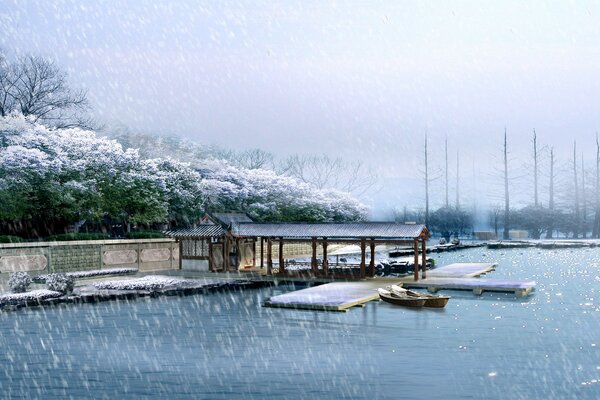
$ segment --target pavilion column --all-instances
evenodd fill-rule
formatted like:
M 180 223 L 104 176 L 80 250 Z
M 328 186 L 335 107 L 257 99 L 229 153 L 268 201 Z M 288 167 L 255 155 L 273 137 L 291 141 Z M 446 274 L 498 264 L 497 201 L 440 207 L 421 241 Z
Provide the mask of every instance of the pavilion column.
M 257 267 L 256 266 L 256 239 L 254 239 L 253 242 L 253 268 Z
M 236 239 L 235 241 L 236 249 L 235 255 L 236 253 L 235 259 L 236 265 L 234 266 L 234 270 L 237 271 L 241 270 L 240 269 L 241 251 L 240 243 L 240 239 Z
M 375 242 L 373 238 L 370 243 L 370 254 L 369 275 L 370 277 L 374 277 L 375 271 Z
M 419 276 L 419 254 L 418 241 L 416 238 L 414 241 L 414 280 L 418 282 Z
M 279 272 L 280 274 L 284 274 L 285 272 L 285 268 L 283 252 L 284 243 L 283 238 L 282 236 L 279 240 Z
M 215 270 L 213 262 L 213 248 L 211 239 L 209 237 L 208 242 L 208 261 L 209 271 L 214 272 L 215 272 Z
M 426 277 L 426 266 L 427 262 L 426 251 L 426 240 L 424 239 L 422 239 L 422 278 L 425 279 Z
M 273 265 L 272 256 L 272 239 L 268 237 L 267 242 L 267 275 L 272 275 L 272 269 Z
M 264 239 L 262 236 L 260 239 L 260 247 L 261 251 L 260 256 L 260 266 L 262 270 L 264 267 Z
M 312 239 L 312 248 L 311 267 L 311 271 L 313 275 L 317 275 L 317 240 L 314 236 Z
M 360 279 L 364 279 L 366 274 L 365 272 L 366 268 L 366 243 L 365 239 L 361 239 L 360 243 L 361 253 L 360 275 Z
M 229 238 L 225 236 L 223 250 L 224 248 L 224 268 L 226 272 L 230 272 L 230 249 Z
M 327 239 L 325 238 L 323 238 L 322 247 L 323 245 L 323 260 L 322 264 L 323 270 L 324 275 L 327 276 L 328 274 L 328 263 L 327 244 Z

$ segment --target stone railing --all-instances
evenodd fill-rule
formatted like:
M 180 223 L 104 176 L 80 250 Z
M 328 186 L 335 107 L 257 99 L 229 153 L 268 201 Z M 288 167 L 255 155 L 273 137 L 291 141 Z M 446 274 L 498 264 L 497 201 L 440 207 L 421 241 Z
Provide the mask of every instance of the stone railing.
M 68 272 L 94 270 L 112 268 L 136 268 L 140 271 L 147 271 L 173 269 L 180 269 L 179 254 L 179 243 L 172 239 L 140 239 L 136 240 L 73 241 L 0 244 L 0 273 L 7 273 L 17 271 L 26 271 L 34 273 Z

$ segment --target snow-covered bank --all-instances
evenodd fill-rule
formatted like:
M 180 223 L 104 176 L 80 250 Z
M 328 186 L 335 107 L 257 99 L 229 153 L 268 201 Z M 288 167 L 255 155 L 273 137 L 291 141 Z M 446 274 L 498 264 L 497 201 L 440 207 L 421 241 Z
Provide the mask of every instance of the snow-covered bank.
M 107 280 L 88 285 L 76 287 L 71 295 L 63 295 L 62 293 L 48 290 L 35 290 L 28 292 L 16 294 L 6 294 L 0 296 L 0 310 L 12 310 L 23 307 L 34 306 L 51 306 L 64 303 L 89 303 L 113 300 L 128 299 L 133 299 L 141 297 L 168 295 L 188 295 L 203 294 L 215 290 L 227 290 L 246 289 L 262 287 L 271 284 L 270 282 L 245 280 L 209 279 L 188 279 L 157 275 L 150 275 L 145 277 L 119 280 Z

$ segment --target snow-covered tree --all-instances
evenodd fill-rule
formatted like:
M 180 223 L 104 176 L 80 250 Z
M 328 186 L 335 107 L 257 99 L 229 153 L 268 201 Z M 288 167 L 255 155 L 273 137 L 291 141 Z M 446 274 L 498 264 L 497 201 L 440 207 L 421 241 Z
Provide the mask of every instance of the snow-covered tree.
M 185 226 L 197 221 L 205 210 L 243 210 L 259 220 L 302 221 L 336 221 L 359 220 L 365 217 L 368 209 L 347 193 L 316 188 L 295 178 L 264 169 L 249 169 L 233 166 L 226 161 L 209 158 L 196 161 L 193 165 L 168 158 L 143 159 L 137 150 L 123 148 L 117 141 L 98 136 L 95 132 L 78 128 L 48 128 L 21 114 L 11 114 L 0 118 L 0 199 L 4 207 L 0 208 L 0 228 L 7 231 L 25 231 L 29 235 L 43 235 L 64 231 L 69 224 L 83 220 L 100 222 L 106 219 L 122 222 L 128 229 L 134 224 L 149 225 L 159 223 Z

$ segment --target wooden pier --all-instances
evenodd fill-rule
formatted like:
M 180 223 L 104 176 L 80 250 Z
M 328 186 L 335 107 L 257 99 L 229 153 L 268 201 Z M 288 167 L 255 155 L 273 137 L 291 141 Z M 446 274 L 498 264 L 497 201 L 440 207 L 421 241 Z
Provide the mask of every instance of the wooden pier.
M 418 288 L 427 289 L 431 294 L 443 289 L 460 290 L 469 290 L 477 295 L 481 295 L 485 291 L 492 292 L 506 292 L 513 293 L 518 297 L 522 297 L 528 295 L 535 287 L 535 281 L 498 279 L 474 278 L 456 278 L 431 277 L 417 281 L 405 278 L 401 280 L 404 288 Z
M 379 295 L 376 289 L 384 284 L 375 280 L 370 280 L 361 282 L 334 282 L 283 294 L 272 297 L 264 303 L 264 306 L 271 307 L 301 309 L 327 311 L 346 311 L 350 308 L 356 306 L 360 306 L 367 302 L 379 299 Z
M 433 269 L 427 272 L 427 277 L 446 278 L 467 278 L 478 277 L 495 270 L 497 263 L 455 263 Z

